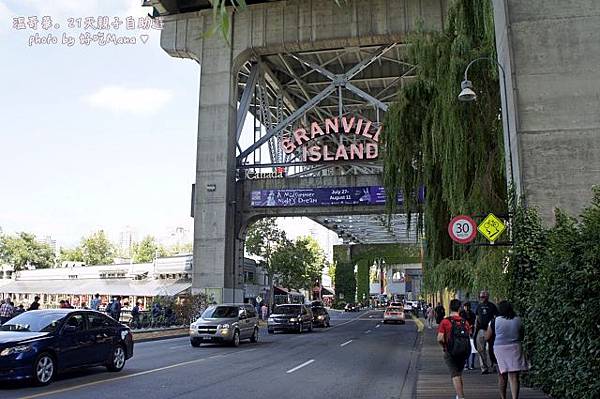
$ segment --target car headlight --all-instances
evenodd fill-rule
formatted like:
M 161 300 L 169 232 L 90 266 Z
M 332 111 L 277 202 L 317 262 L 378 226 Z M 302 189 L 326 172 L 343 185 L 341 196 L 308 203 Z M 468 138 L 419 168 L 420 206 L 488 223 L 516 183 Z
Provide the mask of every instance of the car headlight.
M 274 321 L 274 318 L 272 317 L 268 317 L 268 321 Z
M 220 324 L 219 326 L 218 324 L 218 329 L 229 329 L 230 327 L 230 325 L 228 324 Z
M 0 352 L 0 356 L 7 356 L 15 354 L 23 353 L 28 352 L 32 350 L 32 346 L 30 345 L 22 345 L 18 346 L 7 348 Z
M 324 318 L 324 316 L 323 315 L 319 315 L 318 318 L 319 320 L 323 320 Z
M 294 323 L 298 321 L 297 318 L 291 318 L 288 320 L 292 323 Z

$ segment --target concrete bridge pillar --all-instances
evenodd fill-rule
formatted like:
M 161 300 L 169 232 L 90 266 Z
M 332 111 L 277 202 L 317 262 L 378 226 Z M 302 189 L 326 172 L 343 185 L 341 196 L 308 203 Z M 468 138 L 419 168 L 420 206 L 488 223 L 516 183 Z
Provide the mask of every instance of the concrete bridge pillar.
M 235 134 L 237 103 L 235 88 L 236 75 L 233 70 L 233 60 L 232 49 L 226 45 L 219 35 L 203 38 L 203 33 L 212 20 L 212 14 L 197 14 L 192 18 L 168 21 L 161 37 L 161 46 L 173 56 L 193 59 L 201 64 L 200 77 L 197 146 L 196 181 L 194 212 L 194 244 L 193 293 L 206 292 L 212 294 L 217 302 L 243 299 L 239 294 L 234 298 L 235 277 L 237 273 L 234 268 L 236 234 L 232 234 L 235 230 Z

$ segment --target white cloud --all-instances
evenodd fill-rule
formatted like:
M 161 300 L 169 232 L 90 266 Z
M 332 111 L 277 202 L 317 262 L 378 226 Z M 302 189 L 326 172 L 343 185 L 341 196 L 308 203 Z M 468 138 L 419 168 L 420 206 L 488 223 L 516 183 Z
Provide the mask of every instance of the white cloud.
M 173 96 L 172 92 L 168 90 L 151 88 L 128 88 L 116 86 L 107 86 L 84 98 L 87 103 L 94 107 L 107 109 L 116 112 L 126 112 L 136 114 L 148 114 L 157 111 L 169 101 Z

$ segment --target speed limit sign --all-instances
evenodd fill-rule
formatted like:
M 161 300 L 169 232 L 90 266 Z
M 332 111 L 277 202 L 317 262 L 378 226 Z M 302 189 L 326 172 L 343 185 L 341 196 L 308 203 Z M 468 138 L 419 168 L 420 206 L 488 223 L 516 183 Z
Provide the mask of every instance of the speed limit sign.
M 468 216 L 464 215 L 460 215 L 453 218 L 450 222 L 448 226 L 448 231 L 451 238 L 456 242 L 461 244 L 465 244 L 473 241 L 477 233 L 477 228 L 476 224 L 473 219 Z

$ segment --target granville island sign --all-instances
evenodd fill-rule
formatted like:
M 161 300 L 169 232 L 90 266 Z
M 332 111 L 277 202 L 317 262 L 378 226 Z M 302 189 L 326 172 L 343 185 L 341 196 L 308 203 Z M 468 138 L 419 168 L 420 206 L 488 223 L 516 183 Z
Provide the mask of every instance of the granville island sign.
M 284 138 L 280 141 L 283 151 L 287 154 L 294 153 L 299 147 L 302 151 L 302 162 L 319 162 L 361 160 L 373 160 L 378 158 L 378 146 L 382 125 L 375 126 L 373 122 L 365 118 L 352 116 L 348 117 L 344 116 L 325 119 L 324 130 L 317 121 L 311 123 L 310 128 L 300 127 L 293 131 L 292 135 Z M 367 138 L 367 142 L 357 142 L 345 144 L 341 141 L 339 145 L 331 143 L 318 143 L 319 138 L 333 135 L 346 136 L 352 135 L 357 138 Z

